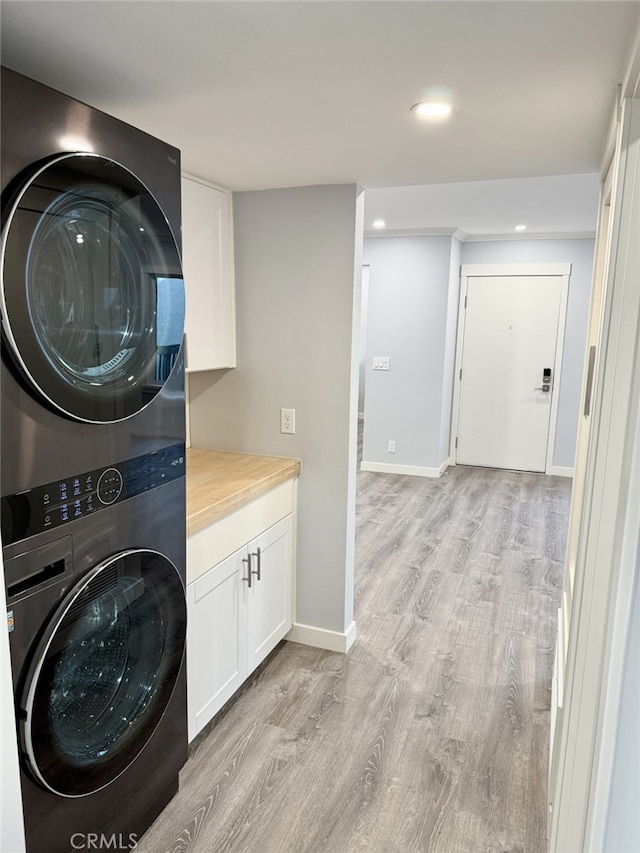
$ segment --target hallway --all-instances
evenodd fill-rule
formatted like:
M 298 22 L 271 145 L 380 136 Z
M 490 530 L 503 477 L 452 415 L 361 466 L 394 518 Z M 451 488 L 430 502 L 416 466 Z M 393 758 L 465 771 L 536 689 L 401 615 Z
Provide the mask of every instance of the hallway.
M 283 644 L 223 711 L 208 736 L 199 742 L 183 772 L 180 792 L 137 847 L 139 853 L 220 853 L 348 853 L 365 850 L 374 853 L 516 851 L 542 853 L 546 848 L 546 793 L 551 673 L 571 484 L 568 479 L 484 469 L 453 467 L 440 480 L 366 473 L 358 474 L 355 610 L 359 636 L 348 657 L 290 643 Z

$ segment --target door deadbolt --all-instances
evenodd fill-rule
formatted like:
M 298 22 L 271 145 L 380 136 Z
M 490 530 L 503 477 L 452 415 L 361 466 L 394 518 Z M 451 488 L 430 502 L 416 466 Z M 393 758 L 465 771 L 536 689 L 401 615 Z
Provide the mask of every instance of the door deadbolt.
M 533 390 L 540 390 L 547 393 L 551 391 L 552 369 L 550 368 L 544 368 L 542 372 L 542 385 Z

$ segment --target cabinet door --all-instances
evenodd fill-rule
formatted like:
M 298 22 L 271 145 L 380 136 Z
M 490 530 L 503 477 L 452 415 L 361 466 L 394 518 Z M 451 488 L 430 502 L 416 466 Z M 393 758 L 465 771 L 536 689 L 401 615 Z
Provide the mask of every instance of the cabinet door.
M 247 636 L 246 609 L 241 591 L 243 567 L 246 576 L 246 564 L 241 563 L 247 549 L 242 549 L 224 560 L 188 586 L 187 670 L 188 686 L 188 718 L 189 740 L 193 739 L 237 689 L 247 676 Z
M 199 371 L 236 366 L 235 327 L 235 300 L 233 262 L 231 194 L 188 179 L 182 178 L 182 222 L 183 268 L 186 298 L 186 370 Z
M 289 515 L 257 537 L 249 546 L 253 576 L 251 589 L 246 590 L 248 599 L 249 671 L 254 669 L 289 631 L 292 625 L 292 516 Z

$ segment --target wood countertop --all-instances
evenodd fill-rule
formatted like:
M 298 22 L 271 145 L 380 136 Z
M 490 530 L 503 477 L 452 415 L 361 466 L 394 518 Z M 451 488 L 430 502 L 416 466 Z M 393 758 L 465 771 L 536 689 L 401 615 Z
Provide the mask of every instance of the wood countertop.
M 285 481 L 300 474 L 301 462 L 297 459 L 266 456 L 191 448 L 187 448 L 186 489 L 187 519 L 187 535 L 193 534 Z

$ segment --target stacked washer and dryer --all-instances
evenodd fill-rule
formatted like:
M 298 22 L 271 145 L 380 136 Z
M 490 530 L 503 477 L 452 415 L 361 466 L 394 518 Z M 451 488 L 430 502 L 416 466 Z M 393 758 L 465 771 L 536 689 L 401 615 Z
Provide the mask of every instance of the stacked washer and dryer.
M 177 790 L 179 770 L 187 757 L 185 661 L 185 488 L 184 373 L 181 348 L 184 313 L 184 289 L 180 260 L 180 159 L 178 150 L 111 117 L 7 69 L 2 69 L 2 236 L 1 251 L 2 363 L 0 377 L 0 464 L 1 528 L 26 840 L 28 853 L 66 853 L 100 843 L 108 849 L 130 849 Z

